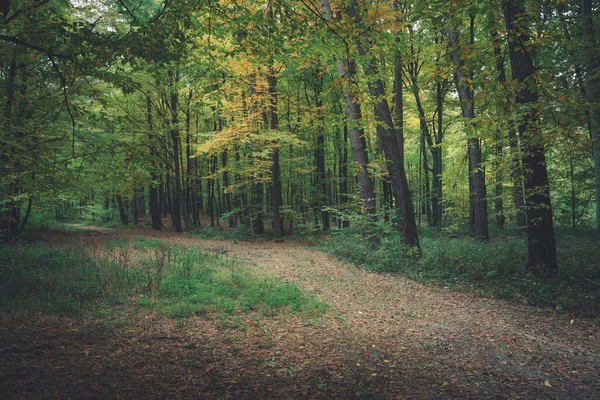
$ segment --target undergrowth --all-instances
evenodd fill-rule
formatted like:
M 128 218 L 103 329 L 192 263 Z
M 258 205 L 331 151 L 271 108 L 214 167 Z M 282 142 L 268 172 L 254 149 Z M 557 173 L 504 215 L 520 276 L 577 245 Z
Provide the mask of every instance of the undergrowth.
M 152 311 L 174 318 L 182 318 L 211 311 L 226 313 L 253 310 L 268 314 L 286 310 L 310 314 L 315 314 L 324 311 L 325 305 L 313 298 L 304 295 L 296 285 L 271 277 L 257 275 L 237 260 L 228 256 L 205 252 L 197 248 L 187 248 L 162 242 L 156 239 L 137 238 L 131 242 L 125 239 L 107 241 L 104 246 L 81 248 L 74 247 L 55 249 L 42 244 L 10 245 L 0 245 L 0 311 L 25 311 L 76 315 L 88 312 L 109 313 L 117 306 L 145 312 Z
M 557 238 L 559 270 L 555 277 L 548 279 L 539 279 L 526 273 L 524 268 L 527 255 L 527 239 L 517 236 L 500 236 L 492 238 L 491 243 L 478 243 L 467 237 L 448 238 L 432 228 L 420 231 L 422 255 L 418 257 L 413 250 L 402 244 L 399 236 L 391 226 L 380 223 L 371 225 L 372 232 L 381 239 L 378 245 L 370 245 L 365 238 L 365 232 L 358 224 L 353 228 L 333 232 L 323 249 L 342 259 L 371 270 L 383 272 L 401 273 L 413 279 L 426 282 L 433 282 L 454 289 L 473 289 L 482 296 L 502 298 L 538 306 L 550 307 L 560 312 L 596 318 L 600 317 L 600 260 L 597 240 L 590 234 L 558 231 Z

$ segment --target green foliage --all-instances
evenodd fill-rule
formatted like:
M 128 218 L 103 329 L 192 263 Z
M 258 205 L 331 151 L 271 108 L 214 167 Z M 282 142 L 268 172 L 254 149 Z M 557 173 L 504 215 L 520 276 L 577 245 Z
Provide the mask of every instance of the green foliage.
M 11 311 L 28 310 L 34 312 L 44 312 L 64 314 L 79 314 L 93 309 L 100 305 L 123 301 L 126 297 L 139 291 L 143 278 L 141 271 L 123 268 L 117 261 L 93 256 L 88 252 L 84 252 L 79 248 L 54 249 L 41 244 L 31 244 L 22 246 L 4 245 L 0 246 L 0 273 L 3 278 L 0 282 L 0 309 Z
M 95 310 L 99 312 L 110 310 L 108 306 L 115 303 L 128 304 L 133 299 L 138 308 L 148 311 L 153 310 L 173 318 L 183 318 L 213 310 L 225 313 L 254 310 L 269 314 L 283 310 L 312 314 L 325 311 L 325 304 L 304 295 L 297 286 L 272 277 L 258 275 L 235 259 L 194 248 L 186 248 L 165 243 L 155 239 L 136 238 L 131 244 L 127 239 L 107 240 L 104 248 L 88 248 L 84 251 L 80 248 L 54 249 L 38 243 L 22 246 L 0 245 L 0 273 L 3 277 L 0 287 L 0 310 L 13 311 L 21 310 L 76 315 Z
M 234 240 L 249 241 L 258 238 L 252 231 L 252 229 L 244 225 L 239 225 L 238 227 L 231 229 L 219 229 L 219 227 L 211 227 L 203 228 L 192 234 L 193 236 L 205 239 L 215 239 Z
M 160 296 L 163 306 L 162 312 L 172 317 L 180 318 L 214 309 L 226 313 L 233 313 L 239 311 L 258 310 L 264 313 L 271 313 L 283 309 L 288 309 L 294 312 L 305 312 L 312 313 L 324 311 L 326 305 L 304 295 L 295 284 L 286 283 L 277 278 L 257 275 L 231 257 L 213 254 L 192 248 L 174 248 L 172 263 L 160 289 Z
M 434 282 L 452 289 L 473 290 L 486 297 L 496 297 L 530 304 L 536 306 L 552 307 L 558 311 L 594 317 L 600 316 L 600 261 L 597 256 L 594 236 L 590 233 L 575 234 L 571 231 L 559 232 L 558 239 L 559 272 L 555 278 L 542 280 L 526 274 L 524 270 L 527 254 L 526 240 L 518 236 L 496 237 L 489 243 L 480 243 L 464 237 L 450 238 L 441 236 L 439 232 L 428 229 L 421 232 L 422 258 L 413 257 L 394 232 L 380 223 L 375 225 L 381 238 L 378 248 L 368 245 L 359 226 L 334 232 L 324 248 L 339 258 L 376 271 L 401 273 L 413 279 L 426 282 Z

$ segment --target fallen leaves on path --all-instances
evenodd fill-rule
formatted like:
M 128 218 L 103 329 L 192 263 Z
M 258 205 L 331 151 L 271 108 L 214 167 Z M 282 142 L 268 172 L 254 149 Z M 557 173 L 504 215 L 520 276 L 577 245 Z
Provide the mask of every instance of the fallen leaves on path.
M 247 261 L 252 268 L 297 284 L 303 291 L 318 297 L 331 306 L 326 316 L 311 319 L 292 314 L 270 316 L 243 314 L 235 316 L 238 322 L 229 327 L 213 314 L 176 321 L 153 315 L 132 315 L 127 321 L 77 320 L 56 317 L 0 315 L 0 392 L 3 398 L 330 398 L 461 398 L 501 398 L 600 399 L 600 338 L 597 327 L 585 319 L 572 324 L 570 318 L 552 312 L 417 283 L 396 275 L 372 273 L 338 261 L 323 253 L 297 243 L 251 242 L 230 242 L 198 239 L 174 233 L 129 229 L 98 232 L 47 234 L 49 243 L 88 242 L 121 236 L 157 238 L 186 246 L 198 246 Z

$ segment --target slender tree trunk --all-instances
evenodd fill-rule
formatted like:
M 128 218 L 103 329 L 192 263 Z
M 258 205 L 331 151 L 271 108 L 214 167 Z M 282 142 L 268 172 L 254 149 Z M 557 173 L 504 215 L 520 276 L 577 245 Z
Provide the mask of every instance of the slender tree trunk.
M 524 114 L 519 123 L 518 129 L 521 137 L 524 152 L 523 161 L 523 167 L 525 174 L 526 207 L 528 242 L 528 260 L 526 269 L 537 276 L 543 277 L 555 274 L 558 268 L 548 179 L 543 142 L 537 130 L 539 119 L 535 106 L 538 100 L 537 83 L 538 79 L 531 55 L 532 47 L 529 38 L 527 17 L 525 13 L 523 0 L 512 0 L 504 3 L 503 8 L 508 37 L 509 51 L 513 79 L 517 81 L 519 86 L 516 96 L 516 104 L 524 110 Z
M 230 213 L 229 222 L 229 227 L 232 228 L 236 226 L 236 220 L 235 215 L 231 214 L 233 210 L 233 204 L 230 183 L 228 167 L 228 153 L 227 149 L 224 149 L 221 155 L 222 164 L 223 172 L 223 187 L 225 194 L 225 198 L 226 212 Z
M 185 186 L 185 201 L 188 214 L 191 214 L 191 224 L 195 227 L 199 226 L 199 222 L 198 215 L 196 211 L 196 192 L 194 182 L 194 177 L 196 174 L 196 159 L 192 157 L 191 122 L 192 118 L 191 101 L 194 92 L 190 89 L 187 97 L 185 114 L 186 120 L 185 124 L 186 126 L 186 161 Z
M 442 160 L 441 140 L 443 133 L 443 127 L 440 118 L 442 115 L 443 99 L 441 85 L 437 82 L 437 91 L 436 96 L 438 119 L 438 131 L 435 140 L 429 128 L 424 108 L 421 101 L 417 75 L 415 75 L 417 67 L 413 66 L 411 80 L 411 90 L 415 99 L 419 116 L 421 134 L 427 145 L 432 155 L 432 165 L 433 171 L 431 191 L 429 189 L 429 185 L 427 182 L 425 193 L 427 200 L 423 202 L 428 204 L 426 212 L 429 226 L 438 226 L 441 220 L 442 178 L 443 169 Z M 427 162 L 426 150 L 423 143 L 422 161 L 424 168 L 424 173 L 428 181 L 429 167 L 425 166 Z
M 516 211 L 516 216 L 517 228 L 520 233 L 525 234 L 526 228 L 526 218 L 524 208 L 522 177 L 520 151 L 518 139 L 514 127 L 514 123 L 509 120 L 507 129 L 508 131 L 508 141 L 511 149 L 512 157 L 512 171 L 513 185 L 512 196 Z M 505 87 L 507 84 L 506 80 L 505 63 L 500 44 L 500 38 L 497 31 L 493 28 L 491 33 L 498 76 L 498 82 L 500 87 Z M 502 169 L 499 165 L 498 168 L 496 188 L 496 213 L 497 223 L 499 227 L 503 227 L 505 220 L 505 216 L 502 204 L 502 182 L 503 178 Z M 502 140 L 500 134 L 498 133 L 496 149 L 497 157 L 501 157 L 502 151 Z M 507 97 L 506 104 L 502 110 L 504 114 L 510 114 L 511 106 L 511 100 Z M 489 24 L 493 24 L 495 17 L 491 12 L 488 18 Z M 501 206 L 502 212 L 498 210 Z
M 470 206 L 471 235 L 478 241 L 489 241 L 488 220 L 488 214 L 486 196 L 486 189 L 484 171 L 482 167 L 482 155 L 480 139 L 476 137 L 472 137 L 475 132 L 469 132 L 467 142 L 468 146 L 469 172 Z M 448 34 L 455 64 L 456 67 L 454 77 L 461 104 L 462 112 L 463 117 L 467 120 L 465 122 L 469 127 L 469 131 L 473 128 L 472 122 L 475 118 L 474 99 L 474 95 L 466 80 L 464 73 L 466 66 L 462 57 L 462 53 L 457 35 L 453 29 L 449 29 Z
M 215 189 L 215 185 L 216 165 L 217 163 L 216 156 L 211 156 L 209 163 L 209 169 L 211 176 L 207 182 L 208 188 L 208 192 L 207 205 L 211 223 L 211 227 L 215 227 L 215 206 L 214 201 L 215 197 L 214 193 Z
M 152 225 L 152 230 L 162 230 L 162 223 L 161 212 L 159 204 L 159 194 L 157 188 L 155 184 L 151 184 L 149 188 L 149 200 L 150 210 Z M 157 173 L 152 173 L 151 179 L 154 183 L 158 178 Z
M 171 86 L 170 99 L 171 123 L 170 128 L 170 133 L 173 149 L 174 187 L 172 187 L 173 194 L 172 201 L 172 207 L 174 226 L 176 232 L 182 232 L 182 205 L 185 209 L 185 203 L 182 204 L 182 190 L 181 176 L 180 153 L 180 147 L 178 111 L 178 95 L 176 85 L 178 78 L 177 73 L 174 74 L 173 71 L 169 71 L 170 82 Z M 186 209 L 183 216 L 186 221 L 186 228 L 189 229 L 191 225 L 189 221 L 189 216 Z
M 272 160 L 271 175 L 272 179 L 271 196 L 271 201 L 273 216 L 273 226 L 275 237 L 279 238 L 284 235 L 284 221 L 280 212 L 280 207 L 283 206 L 282 188 L 280 162 L 279 157 L 279 144 L 276 143 L 271 156 Z M 269 111 L 269 128 L 274 131 L 278 130 L 279 126 L 278 112 L 277 108 L 278 104 L 277 83 L 277 78 L 275 69 L 271 68 L 267 76 L 269 96 L 270 100 Z
M 139 224 L 139 214 L 138 201 L 138 197 L 136 193 L 134 193 L 132 199 L 131 204 L 132 202 L 132 212 L 134 226 Z
M 358 186 L 362 209 L 373 218 L 376 218 L 375 213 L 375 194 L 369 170 L 369 163 L 365 133 L 361 126 L 362 114 L 360 105 L 356 100 L 356 64 L 353 59 L 345 58 L 336 58 L 335 63 L 338 76 L 343 80 L 343 94 L 346 105 L 346 120 L 349 127 L 349 134 L 353 157 L 358 167 L 356 179 Z M 321 6 L 323 17 L 326 21 L 332 21 L 334 19 L 329 0 L 321 0 Z M 336 20 L 339 24 L 341 20 L 341 13 L 337 13 Z
M 122 224 L 127 226 L 129 222 L 127 213 L 125 210 L 121 195 L 119 193 L 115 196 Z
M 397 224 L 403 240 L 407 245 L 413 246 L 419 249 L 419 242 L 412 200 L 408 185 L 404 163 L 403 134 L 403 129 L 395 128 L 393 117 L 387 100 L 383 82 L 381 78 L 376 78 L 379 72 L 378 67 L 374 59 L 370 59 L 365 73 L 371 80 L 369 84 L 369 91 L 374 100 L 374 110 L 377 121 L 376 129 L 378 137 L 384 151 L 388 173 L 395 202 L 395 209 L 398 215 Z M 356 2 L 352 0 L 348 7 L 348 13 L 358 24 L 363 25 L 360 16 L 356 9 Z M 401 79 L 402 63 L 399 51 L 395 56 L 395 71 L 394 76 Z M 396 104 L 402 101 L 401 80 L 395 82 L 395 87 L 400 89 L 396 94 Z M 368 56 L 364 44 L 357 40 L 358 53 L 362 56 Z M 396 120 L 403 121 L 400 115 L 396 115 Z
M 16 234 L 19 235 L 23 232 L 25 228 L 29 218 L 31 212 L 33 200 L 33 196 L 29 195 L 28 202 L 25 214 L 17 231 Z
M 435 146 L 430 146 L 430 151 L 432 155 L 432 165 L 433 169 L 432 182 L 432 191 L 431 195 L 432 199 L 432 226 L 441 226 L 443 210 L 442 211 L 443 188 L 442 173 L 443 175 L 442 141 L 444 133 L 443 120 L 443 103 L 445 91 L 440 82 L 436 82 L 436 102 L 437 124 L 437 128 L 434 133 L 435 141 Z
M 592 142 L 592 155 L 594 166 L 595 210 L 596 214 L 596 231 L 600 235 L 600 85 L 599 68 L 600 64 L 594 29 L 593 12 L 592 10 L 593 0 L 581 0 L 581 11 L 583 30 L 583 43 L 586 56 L 585 69 L 585 88 L 589 104 L 589 117 L 590 131 Z
M 348 174 L 348 129 L 345 117 L 344 119 L 343 130 L 342 155 L 340 170 L 340 205 L 344 205 L 348 203 L 349 199 Z M 348 228 L 350 223 L 348 219 L 343 219 L 341 222 L 341 228 Z

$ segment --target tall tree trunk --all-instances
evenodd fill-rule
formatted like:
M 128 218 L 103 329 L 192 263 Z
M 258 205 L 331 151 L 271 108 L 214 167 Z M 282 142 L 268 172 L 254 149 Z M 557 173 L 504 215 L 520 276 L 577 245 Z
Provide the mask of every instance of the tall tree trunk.
M 271 155 L 272 160 L 271 175 L 272 179 L 271 196 L 271 201 L 273 216 L 273 227 L 275 237 L 279 238 L 284 235 L 284 222 L 280 212 L 280 208 L 283 204 L 282 189 L 280 161 L 279 158 L 279 144 L 275 142 L 275 147 Z M 269 107 L 269 128 L 274 131 L 278 130 L 279 123 L 277 107 L 278 103 L 277 84 L 277 78 L 275 68 L 270 68 L 267 78 L 270 104 Z
M 161 212 L 159 204 L 159 194 L 155 183 L 159 178 L 157 174 L 153 172 L 151 175 L 151 180 L 152 182 L 149 188 L 149 200 L 150 210 L 152 225 L 152 230 L 162 230 L 162 223 Z
M 430 146 L 430 151 L 432 155 L 432 165 L 433 169 L 431 198 L 432 196 L 432 226 L 440 226 L 442 221 L 443 209 L 442 210 L 443 188 L 442 176 L 443 172 L 442 143 L 444 133 L 443 118 L 443 102 L 445 94 L 445 90 L 442 86 L 442 82 L 436 82 L 436 101 L 437 127 L 434 132 L 435 146 Z
M 581 0 L 581 12 L 583 28 L 583 44 L 586 55 L 585 70 L 585 87 L 589 105 L 589 120 L 592 143 L 592 155 L 594 166 L 595 210 L 596 214 L 596 231 L 600 235 L 600 83 L 599 68 L 600 64 L 594 29 L 593 13 L 592 8 L 593 0 Z
M 384 85 L 381 78 L 377 78 L 379 71 L 375 60 L 371 58 L 365 72 L 370 79 L 369 90 L 374 102 L 374 111 L 377 121 L 376 129 L 378 137 L 383 149 L 388 173 L 395 202 L 395 209 L 398 215 L 397 224 L 403 240 L 407 245 L 413 246 L 419 249 L 419 242 L 412 199 L 408 185 L 404 163 L 403 130 L 395 128 L 392 114 L 386 96 Z M 356 1 L 352 0 L 348 7 L 348 14 L 356 21 L 358 25 L 362 25 L 362 21 L 356 7 Z M 395 55 L 395 77 L 401 77 L 402 63 L 399 51 Z M 364 44 L 357 38 L 357 46 L 359 54 L 364 57 L 368 57 Z M 396 92 L 396 102 L 402 102 L 402 90 Z M 401 81 L 396 81 L 395 88 L 402 88 Z M 402 120 L 400 116 L 396 115 L 396 120 Z
M 121 195 L 119 193 L 115 196 L 122 224 L 127 226 L 129 222 L 127 213 L 125 210 Z
M 215 189 L 215 185 L 216 167 L 217 161 L 216 156 L 211 156 L 209 163 L 209 169 L 211 177 L 208 179 L 207 184 L 208 193 L 207 202 L 208 211 L 210 218 L 211 223 L 211 227 L 215 227 L 215 195 L 214 193 Z
M 503 150 L 503 141 L 499 130 L 497 130 L 495 139 L 496 143 L 496 165 L 495 200 L 494 200 L 496 219 L 496 223 L 499 228 L 503 228 L 505 223 L 505 219 L 503 203 L 503 170 L 502 166 Z M 504 58 L 501 51 L 499 41 L 500 39 L 496 29 L 492 29 L 491 35 L 498 76 L 497 80 L 500 87 L 504 87 L 506 84 L 506 78 L 504 64 Z M 488 23 L 493 24 L 494 20 L 494 16 L 491 12 L 488 16 Z M 506 115 L 509 110 L 510 109 L 505 105 L 502 110 Z
M 518 138 L 515 131 L 513 122 L 508 120 L 508 140 L 512 155 L 512 171 L 513 185 L 512 196 L 516 211 L 516 218 L 517 228 L 519 232 L 524 234 L 526 230 L 526 219 L 524 207 L 522 178 L 520 148 Z M 500 37 L 494 27 L 491 34 L 498 78 L 497 79 L 500 87 L 507 87 L 504 57 L 501 50 L 500 43 Z M 497 167 L 498 169 L 496 187 L 496 209 L 500 208 L 502 199 L 502 172 L 501 167 Z M 502 207 L 502 213 L 497 210 L 496 215 L 498 226 L 503 227 L 505 220 L 505 215 Z M 502 150 L 502 142 L 501 137 L 497 137 L 497 143 L 496 147 L 497 157 L 500 157 Z M 511 100 L 507 98 L 505 105 L 502 110 L 504 114 L 510 114 L 511 106 L 510 108 Z M 490 12 L 488 16 L 488 22 L 492 27 L 495 19 L 494 14 Z
M 519 86 L 516 96 L 516 104 L 525 110 L 518 127 L 522 142 L 524 154 L 523 159 L 523 167 L 525 174 L 526 207 L 528 242 L 528 260 L 526 269 L 536 275 L 542 277 L 549 276 L 555 274 L 558 268 L 548 179 L 543 141 L 536 129 L 539 122 L 539 117 L 535 106 L 538 100 L 538 79 L 531 55 L 532 47 L 528 33 L 529 26 L 523 0 L 512 0 L 504 3 L 503 8 L 508 37 L 509 51 L 513 79 L 517 81 Z
M 227 149 L 224 149 L 221 155 L 222 164 L 223 172 L 223 189 L 225 193 L 225 200 L 226 212 L 231 214 L 228 221 L 230 229 L 236 226 L 236 220 L 235 215 L 232 214 L 233 210 L 233 204 L 230 183 L 228 167 L 228 153 Z
M 132 206 L 132 212 L 134 226 L 139 224 L 139 217 L 138 198 L 137 193 L 134 192 L 131 202 Z
M 192 157 L 191 123 L 192 118 L 191 101 L 194 92 L 190 89 L 187 98 L 185 116 L 186 120 L 185 124 L 186 128 L 186 162 L 185 185 L 185 197 L 186 207 L 188 214 L 191 213 L 191 222 L 192 226 L 197 227 L 199 226 L 199 221 L 198 214 L 196 210 L 196 188 L 194 184 L 194 178 L 197 173 L 196 168 L 197 163 L 195 158 Z
M 469 170 L 470 209 L 471 235 L 478 241 L 489 241 L 488 220 L 488 214 L 486 196 L 486 189 L 484 171 L 482 167 L 482 155 L 480 139 L 472 136 L 475 133 L 470 131 L 474 128 L 472 122 L 475 118 L 474 99 L 474 95 L 470 87 L 464 74 L 466 67 L 462 54 L 459 40 L 456 33 L 452 28 L 448 30 L 450 43 L 456 68 L 454 77 L 461 104 L 462 114 L 466 120 L 464 124 L 468 125 L 468 137 L 467 142 L 468 148 Z
M 341 156 L 339 172 L 339 190 L 340 194 L 339 199 L 340 204 L 343 208 L 349 201 L 348 189 L 349 191 L 348 184 L 348 129 L 345 117 L 344 116 L 343 129 L 343 135 L 342 142 L 340 146 Z M 349 220 L 344 218 L 341 222 L 341 228 L 345 228 L 349 227 Z
M 433 171 L 431 191 L 429 189 L 429 183 L 426 184 L 426 201 L 422 199 L 423 204 L 427 203 L 427 217 L 429 226 L 437 226 L 441 223 L 442 209 L 442 176 L 443 170 L 441 145 L 444 131 L 443 128 L 443 102 L 444 92 L 440 82 L 436 82 L 436 108 L 438 126 L 436 130 L 434 125 L 433 133 L 429 128 L 428 122 L 420 95 L 420 90 L 418 84 L 418 77 L 420 67 L 418 61 L 410 63 L 407 68 L 410 74 L 411 90 L 415 99 L 420 125 L 421 134 L 427 145 L 432 155 L 432 167 Z M 423 166 L 427 161 L 427 156 L 423 145 L 422 152 L 422 160 Z M 427 166 L 423 171 L 428 180 L 429 170 Z M 411 46 L 412 56 L 416 57 L 414 50 Z
M 180 143 L 178 122 L 178 95 L 176 87 L 178 79 L 178 73 L 174 73 L 171 69 L 169 72 L 170 84 L 170 104 L 171 118 L 170 133 L 173 149 L 174 188 L 172 187 L 173 194 L 172 199 L 172 207 L 174 226 L 176 232 L 182 232 L 182 204 L 185 207 L 182 203 L 182 189 L 181 176 L 180 153 Z M 190 229 L 189 216 L 186 209 L 183 216 L 186 220 L 186 228 Z
M 343 80 L 343 94 L 346 105 L 346 120 L 349 127 L 349 134 L 353 157 L 358 167 L 356 179 L 358 186 L 362 209 L 373 218 L 376 218 L 375 213 L 375 194 L 369 170 L 369 163 L 365 133 L 361 127 L 362 114 L 360 105 L 356 100 L 356 92 L 357 88 L 355 75 L 356 71 L 356 64 L 354 60 L 349 58 L 336 58 L 335 63 L 338 76 Z M 329 0 L 321 0 L 321 6 L 323 17 L 326 21 L 333 21 L 333 15 Z M 337 13 L 336 18 L 338 24 L 341 20 L 341 13 Z M 345 48 L 349 51 L 347 43 Z
M 16 234 L 19 235 L 23 232 L 29 219 L 32 207 L 33 200 L 33 196 L 31 194 L 28 199 L 28 202 L 26 210 L 24 217 L 23 217 Z

